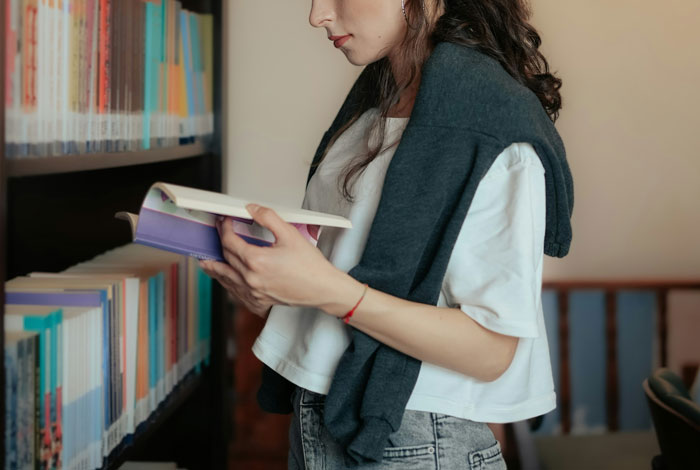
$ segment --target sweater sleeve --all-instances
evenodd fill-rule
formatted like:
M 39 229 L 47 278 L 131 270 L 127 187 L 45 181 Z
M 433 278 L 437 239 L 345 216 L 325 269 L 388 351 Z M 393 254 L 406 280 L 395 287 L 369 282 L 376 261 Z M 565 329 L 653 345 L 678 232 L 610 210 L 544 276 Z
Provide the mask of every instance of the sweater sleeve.
M 479 184 L 450 258 L 440 294 L 447 306 L 459 308 L 485 328 L 505 335 L 534 338 L 539 335 L 537 319 L 541 303 L 541 288 L 546 206 L 544 169 L 533 147 L 527 143 L 514 143 L 505 149 L 496 159 Z

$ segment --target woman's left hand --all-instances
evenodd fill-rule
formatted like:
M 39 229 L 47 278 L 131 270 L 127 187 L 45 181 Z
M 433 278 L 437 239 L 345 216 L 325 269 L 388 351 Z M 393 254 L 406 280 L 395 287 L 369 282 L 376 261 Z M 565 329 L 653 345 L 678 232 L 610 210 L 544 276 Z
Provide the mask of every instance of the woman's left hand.
M 277 240 L 269 247 L 261 247 L 250 244 L 235 233 L 230 218 L 219 219 L 217 223 L 224 257 L 227 263 L 212 261 L 201 261 L 200 266 L 235 296 L 245 295 L 247 298 L 241 300 L 248 305 L 259 305 L 264 306 L 277 304 L 305 306 L 319 306 L 326 301 L 324 293 L 328 291 L 332 283 L 340 278 L 341 271 L 331 264 L 320 251 L 305 239 L 294 226 L 282 220 L 273 209 L 248 203 L 247 208 L 254 221 L 271 231 Z

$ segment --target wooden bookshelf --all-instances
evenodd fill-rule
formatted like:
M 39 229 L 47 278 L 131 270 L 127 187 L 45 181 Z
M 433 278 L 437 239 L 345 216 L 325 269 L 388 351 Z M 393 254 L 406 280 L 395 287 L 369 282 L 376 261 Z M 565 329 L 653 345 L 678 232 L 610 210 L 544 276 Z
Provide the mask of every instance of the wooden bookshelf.
M 7 249 L 6 232 L 6 173 L 4 161 L 5 137 L 5 115 L 4 111 L 0 113 L 0 317 L 1 325 L 4 325 L 4 303 L 5 305 L 4 285 L 6 277 L 6 253 Z M 0 357 L 2 357 L 3 372 L 0 376 L 0 421 L 0 446 L 2 457 L 0 457 L 0 468 L 5 468 L 5 389 L 4 326 L 3 327 L 3 334 L 0 334 Z M 5 45 L 6 32 L 5 31 L 5 5 L 3 1 L 0 5 L 0 37 Z M 3 53 L 0 62 L 0 83 L 5 90 L 5 62 Z
M 120 167 L 162 162 L 181 159 L 201 155 L 208 152 L 207 144 L 199 142 L 193 144 L 183 145 L 176 147 L 130 152 L 97 153 L 93 154 L 72 155 L 49 157 L 41 157 L 14 159 L 7 159 L 6 164 L 7 177 L 16 177 L 45 175 L 114 168 Z
M 0 322 L 4 315 L 4 283 L 8 279 L 34 271 L 60 271 L 132 240 L 128 224 L 113 217 L 118 210 L 137 211 L 148 188 L 154 181 L 164 181 L 217 191 L 221 191 L 221 36 L 222 0 L 182 0 L 183 8 L 200 13 L 212 13 L 214 18 L 214 133 L 208 144 L 196 143 L 177 147 L 127 153 L 94 154 L 12 160 L 5 159 L 5 112 L 0 114 Z M 213 284 L 210 363 L 197 374 L 191 374 L 178 385 L 147 421 L 140 426 L 130 440 L 109 455 L 103 468 L 116 469 L 127 460 L 172 461 L 189 470 L 226 468 L 227 450 L 232 426 L 233 366 L 225 351 L 228 339 L 232 334 L 231 314 L 224 314 L 224 295 L 218 284 Z M 0 446 L 3 450 L 0 467 L 5 468 L 5 373 L 0 374 Z M 5 2 L 0 9 L 0 37 L 5 38 Z M 5 88 L 5 60 L 0 60 L 0 90 Z M 0 350 L 4 356 L 4 335 L 0 335 Z

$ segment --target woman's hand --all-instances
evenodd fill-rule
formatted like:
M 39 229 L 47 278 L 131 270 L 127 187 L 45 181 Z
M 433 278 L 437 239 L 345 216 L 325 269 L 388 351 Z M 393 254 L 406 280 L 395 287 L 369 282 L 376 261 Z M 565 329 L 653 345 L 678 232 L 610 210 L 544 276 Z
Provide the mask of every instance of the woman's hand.
M 266 320 L 273 304 L 268 302 L 263 302 L 250 295 L 250 290 L 238 273 L 231 269 L 227 264 L 208 260 L 200 260 L 200 267 L 211 277 L 219 282 L 227 291 L 230 297 L 236 305 L 241 305 L 248 311 Z
M 270 247 L 260 247 L 248 243 L 234 232 L 230 218 L 219 219 L 217 226 L 220 235 L 224 258 L 227 263 L 212 261 L 201 261 L 200 265 L 205 272 L 214 278 L 249 310 L 256 315 L 266 318 L 272 305 L 279 304 L 285 305 L 318 306 L 326 302 L 331 285 L 339 280 L 344 274 L 330 263 L 319 250 L 307 241 L 294 226 L 282 220 L 272 209 L 249 203 L 246 207 L 254 220 L 274 234 L 276 241 Z

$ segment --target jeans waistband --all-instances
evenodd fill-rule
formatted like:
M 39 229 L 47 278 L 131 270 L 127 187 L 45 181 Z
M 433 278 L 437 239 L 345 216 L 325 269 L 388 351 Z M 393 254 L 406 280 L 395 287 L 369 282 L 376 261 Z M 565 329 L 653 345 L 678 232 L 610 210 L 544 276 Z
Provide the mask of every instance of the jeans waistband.
M 306 389 L 298 386 L 297 387 L 295 395 L 302 405 L 321 405 L 325 403 L 326 395 L 320 394 Z

